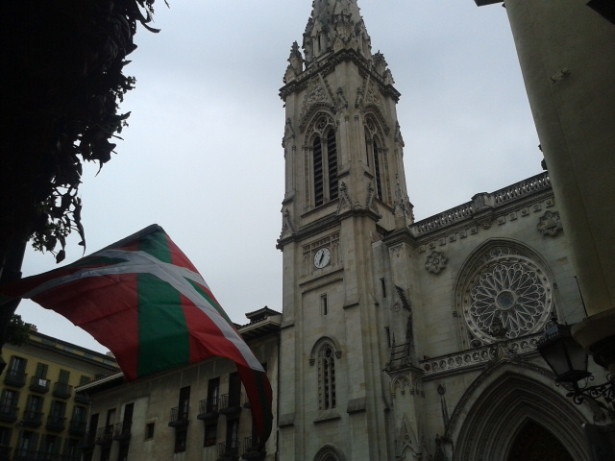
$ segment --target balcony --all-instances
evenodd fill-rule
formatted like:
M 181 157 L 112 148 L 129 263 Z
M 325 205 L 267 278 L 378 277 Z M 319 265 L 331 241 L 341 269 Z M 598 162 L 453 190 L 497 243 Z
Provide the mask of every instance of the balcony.
M 199 413 L 197 417 L 198 419 L 206 422 L 210 422 L 214 421 L 218 418 L 219 414 L 218 409 L 218 399 L 208 400 L 209 399 L 204 399 L 200 401 L 199 408 Z
M 130 421 L 126 422 L 121 422 L 115 425 L 114 433 L 113 435 L 113 439 L 124 443 L 129 441 L 131 436 L 131 422 Z
M 189 423 L 188 416 L 188 411 L 184 410 L 180 411 L 179 407 L 175 407 L 171 409 L 171 413 L 170 420 L 168 424 L 170 427 L 181 428 L 187 427 Z
M 78 437 L 83 436 L 86 432 L 86 430 L 87 422 L 81 419 L 71 419 L 68 430 L 70 435 Z
M 237 445 L 236 440 L 233 444 L 233 442 L 219 443 L 218 446 L 218 456 L 217 461 L 237 461 L 239 458 L 239 448 Z
M 95 439 L 96 444 L 103 446 L 107 446 L 111 444 L 113 437 L 113 425 L 109 425 L 98 429 L 96 435 L 96 441 Z
M 11 451 L 12 450 L 10 446 L 2 445 L 0 445 L 0 459 L 5 460 L 9 460 Z
M 225 394 L 220 396 L 219 409 L 219 413 L 229 416 L 235 416 L 239 414 L 242 410 L 241 401 L 241 394 Z
M 53 415 L 49 415 L 47 419 L 46 428 L 48 431 L 55 432 L 60 432 L 64 430 L 66 425 L 66 419 L 67 418 Z
M 246 460 L 252 460 L 259 461 L 265 459 L 266 453 L 263 447 L 260 446 L 260 440 L 256 437 L 245 437 L 243 445 L 243 451 L 242 458 Z
M 96 433 L 94 432 L 87 432 L 80 444 L 80 448 L 84 451 L 92 451 L 95 445 L 96 441 Z
M 29 389 L 34 392 L 41 393 L 48 393 L 50 386 L 50 380 L 41 377 L 33 376 L 30 381 Z
M 5 422 L 12 423 L 16 421 L 17 419 L 18 408 L 13 405 L 0 405 L 0 421 Z
M 55 382 L 52 394 L 55 397 L 62 399 L 67 399 L 71 397 L 72 393 L 73 387 L 65 383 L 61 382 Z
M 40 427 L 42 423 L 43 413 L 38 411 L 34 411 L 26 410 L 23 414 L 22 425 L 29 427 Z
M 24 386 L 26 382 L 26 375 L 25 371 L 21 370 L 8 370 L 5 375 L 4 382 L 7 385 L 20 388 Z

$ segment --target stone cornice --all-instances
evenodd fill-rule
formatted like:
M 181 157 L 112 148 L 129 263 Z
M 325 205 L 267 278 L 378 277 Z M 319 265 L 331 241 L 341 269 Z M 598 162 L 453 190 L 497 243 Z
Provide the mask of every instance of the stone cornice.
M 308 224 L 302 227 L 297 231 L 286 237 L 278 239 L 276 248 L 281 249 L 286 245 L 290 243 L 295 243 L 306 239 L 312 236 L 320 234 L 325 231 L 339 225 L 343 220 L 355 217 L 370 217 L 376 221 L 380 220 L 380 216 L 370 209 L 360 208 L 352 208 L 340 214 L 331 214 Z
M 342 50 L 329 54 L 311 64 L 305 71 L 285 85 L 279 91 L 280 98 L 285 101 L 289 95 L 307 88 L 309 81 L 316 75 L 320 73 L 325 76 L 333 72 L 336 66 L 343 62 L 354 62 L 359 68 L 359 72 L 361 76 L 366 77 L 369 75 L 371 80 L 377 83 L 380 90 L 383 94 L 389 96 L 397 103 L 401 94 L 390 84 L 385 83 L 384 79 L 374 70 L 369 61 L 362 56 L 357 51 L 350 49 L 342 49 Z
M 548 173 L 544 172 L 491 193 L 478 194 L 470 201 L 410 225 L 410 232 L 416 239 L 423 240 L 434 237 L 433 236 L 456 227 L 464 226 L 474 221 L 487 228 L 496 217 L 521 206 L 522 203 L 551 191 L 551 186 Z
M 426 359 L 419 362 L 419 367 L 423 372 L 424 379 L 427 380 L 454 374 L 463 373 L 478 368 L 483 368 L 501 360 L 512 360 L 518 357 L 536 355 L 537 351 L 536 347 L 538 339 L 542 336 L 542 332 L 536 334 L 483 346 L 479 348 L 462 351 L 438 357 Z

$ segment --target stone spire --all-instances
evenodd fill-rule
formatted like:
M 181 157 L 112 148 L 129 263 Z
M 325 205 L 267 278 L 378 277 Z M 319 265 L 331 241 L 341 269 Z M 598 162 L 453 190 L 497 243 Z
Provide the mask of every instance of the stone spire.
M 338 51 L 342 49 L 353 49 L 367 59 L 371 59 L 371 47 L 370 38 L 366 29 L 356 0 L 313 0 L 312 13 L 308 21 L 304 35 L 303 46 L 306 66 L 310 66 L 316 60 L 332 51 Z

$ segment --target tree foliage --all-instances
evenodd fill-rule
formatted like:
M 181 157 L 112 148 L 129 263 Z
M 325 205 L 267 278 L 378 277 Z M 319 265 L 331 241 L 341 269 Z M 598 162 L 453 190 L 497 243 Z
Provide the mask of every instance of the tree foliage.
M 139 21 L 148 29 L 154 0 L 4 0 L 0 6 L 0 59 L 1 77 L 0 96 L 2 115 L 0 138 L 0 270 L 11 248 L 32 238 L 35 248 L 55 253 L 58 260 L 62 260 L 68 234 L 76 230 L 85 246 L 81 215 L 82 204 L 78 194 L 84 160 L 96 162 L 101 167 L 110 159 L 116 145 L 112 140 L 122 131 L 129 113 L 119 113 L 119 105 L 127 91 L 133 88 L 135 79 L 122 73 L 127 57 L 136 47 L 133 41 Z
M 30 332 L 36 331 L 36 327 L 34 325 L 24 322 L 19 315 L 14 314 L 11 318 L 7 330 L 6 341 L 10 343 L 15 345 L 20 346 L 26 343 L 29 338 Z

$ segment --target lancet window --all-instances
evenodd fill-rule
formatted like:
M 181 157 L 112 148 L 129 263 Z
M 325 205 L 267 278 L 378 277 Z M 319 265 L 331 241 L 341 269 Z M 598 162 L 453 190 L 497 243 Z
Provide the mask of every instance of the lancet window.
M 314 137 L 312 143 L 313 182 L 314 196 L 314 205 L 319 206 L 327 202 L 338 198 L 338 164 L 336 134 L 332 125 L 332 121 L 328 116 L 324 116 L 316 123 L 316 129 L 317 133 Z
M 319 391 L 319 410 L 328 410 L 336 407 L 336 392 L 335 359 L 335 354 L 332 346 L 327 342 L 320 347 L 318 354 L 318 369 Z
M 370 116 L 366 120 L 365 130 L 366 164 L 373 177 L 373 183 L 375 192 L 377 198 L 383 201 L 388 201 L 386 178 L 385 151 L 375 123 Z

